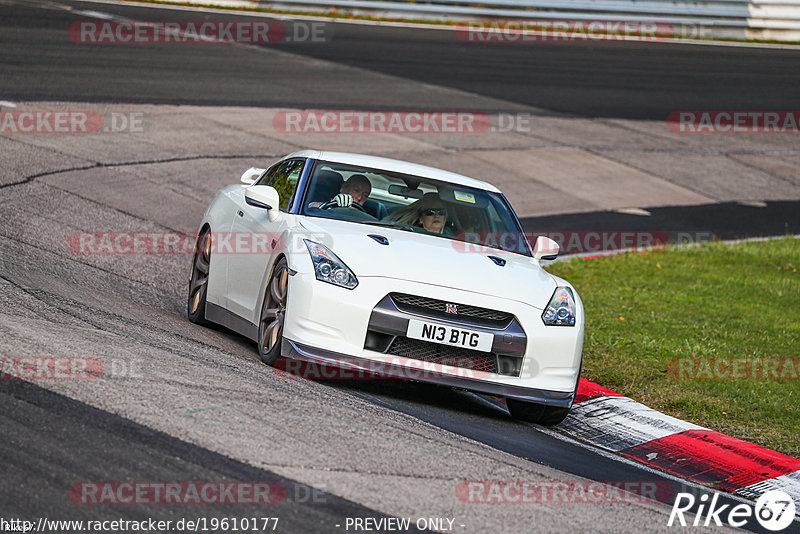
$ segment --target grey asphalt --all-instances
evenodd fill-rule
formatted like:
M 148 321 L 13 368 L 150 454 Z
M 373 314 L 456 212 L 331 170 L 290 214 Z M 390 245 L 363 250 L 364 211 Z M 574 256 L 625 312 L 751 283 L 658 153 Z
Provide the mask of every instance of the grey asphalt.
M 88 521 L 109 518 L 116 520 L 140 521 L 145 518 L 176 523 L 181 520 L 197 521 L 201 518 L 257 518 L 258 531 L 277 524 L 280 532 L 336 532 L 342 517 L 382 519 L 385 515 L 327 493 L 197 446 L 20 380 L 0 379 L 0 397 L 3 409 L 0 419 L 5 434 L 0 447 L 4 465 L 3 482 L 0 486 L 0 518 L 20 518 L 37 522 L 42 517 L 54 520 Z M 238 482 L 267 486 L 270 490 L 269 502 L 253 504 L 229 503 L 240 495 L 236 489 L 222 496 L 226 504 L 201 504 L 188 497 L 185 503 L 165 502 L 157 500 L 120 505 L 111 497 L 79 485 L 85 483 L 102 487 L 103 483 L 116 481 L 147 482 L 195 482 L 200 489 L 203 482 L 220 483 Z M 243 494 L 242 502 L 252 498 L 253 493 Z M 130 498 L 126 493 L 115 493 L 123 499 Z M 228 531 L 215 527 L 212 531 Z
M 95 19 L 67 12 L 43 11 L 22 0 L 5 0 L 0 44 L 5 52 L 0 94 L 11 99 L 257 106 L 263 107 L 312 106 L 320 108 L 459 109 L 470 101 L 405 98 L 401 91 L 378 90 L 370 84 L 314 70 L 314 60 L 323 60 L 416 82 L 463 91 L 524 106 L 589 117 L 626 118 L 664 120 L 671 111 L 693 109 L 795 109 L 799 95 L 800 77 L 797 68 L 800 50 L 774 50 L 651 43 L 589 41 L 476 44 L 461 41 L 454 32 L 332 23 L 327 29 L 325 42 L 282 43 L 263 47 L 295 55 L 288 61 L 266 60 L 243 47 L 206 47 L 201 55 L 190 45 L 149 44 L 133 46 L 77 44 L 68 39 L 65 31 L 72 21 Z M 205 15 L 186 11 L 145 11 L 138 7 L 76 2 L 53 2 L 140 20 L 202 20 Z M 213 19 L 246 20 L 233 14 L 213 15 Z

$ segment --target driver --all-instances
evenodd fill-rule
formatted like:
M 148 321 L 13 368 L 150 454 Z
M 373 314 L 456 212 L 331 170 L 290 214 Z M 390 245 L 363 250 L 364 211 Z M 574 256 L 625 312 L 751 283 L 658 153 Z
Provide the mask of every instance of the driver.
M 368 178 L 361 174 L 354 174 L 349 177 L 347 181 L 343 182 L 340 188 L 340 192 L 334 196 L 330 202 L 341 208 L 353 207 L 353 202 L 361 206 L 368 197 L 371 191 L 371 184 Z M 308 207 L 319 207 L 328 203 L 319 202 L 310 203 Z

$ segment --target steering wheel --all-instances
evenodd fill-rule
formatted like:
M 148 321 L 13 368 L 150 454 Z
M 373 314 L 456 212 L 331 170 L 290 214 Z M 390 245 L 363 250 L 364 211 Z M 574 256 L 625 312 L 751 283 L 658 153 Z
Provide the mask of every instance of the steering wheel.
M 338 203 L 331 201 L 327 202 L 318 207 L 322 209 L 329 209 L 335 207 L 339 208 Z M 353 207 L 362 212 L 368 214 L 363 206 L 354 201 L 349 207 Z M 346 209 L 345 207 L 341 209 Z

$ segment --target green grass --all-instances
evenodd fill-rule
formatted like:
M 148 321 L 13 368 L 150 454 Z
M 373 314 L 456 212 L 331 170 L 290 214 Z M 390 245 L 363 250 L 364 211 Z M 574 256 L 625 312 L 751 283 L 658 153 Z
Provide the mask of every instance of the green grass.
M 666 369 L 677 358 L 754 359 L 800 357 L 800 240 L 789 237 L 776 240 L 729 245 L 717 242 L 685 247 L 673 247 L 641 254 L 632 253 L 591 260 L 575 259 L 550 265 L 547 270 L 570 281 L 583 298 L 586 315 L 583 376 L 667 414 L 800 458 L 800 379 L 703 379 L 680 377 Z

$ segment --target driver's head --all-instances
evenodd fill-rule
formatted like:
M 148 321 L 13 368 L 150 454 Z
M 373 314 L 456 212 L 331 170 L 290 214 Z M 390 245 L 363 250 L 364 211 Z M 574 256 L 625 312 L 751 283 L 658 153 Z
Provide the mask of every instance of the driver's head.
M 371 191 L 371 184 L 366 176 L 359 174 L 354 174 L 345 182 L 341 185 L 340 192 L 351 195 L 355 203 L 362 204 L 367 199 Z
M 437 193 L 430 192 L 423 195 L 424 196 L 413 205 L 418 218 L 418 225 L 422 226 L 426 231 L 439 234 L 443 232 L 448 215 L 447 208 Z

